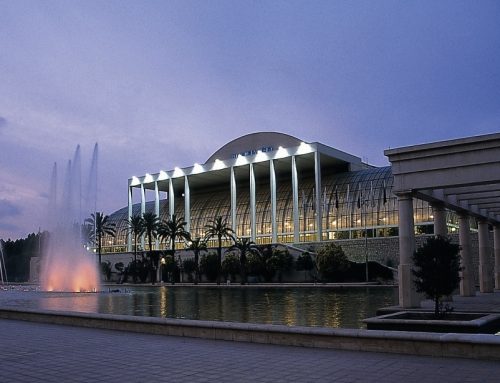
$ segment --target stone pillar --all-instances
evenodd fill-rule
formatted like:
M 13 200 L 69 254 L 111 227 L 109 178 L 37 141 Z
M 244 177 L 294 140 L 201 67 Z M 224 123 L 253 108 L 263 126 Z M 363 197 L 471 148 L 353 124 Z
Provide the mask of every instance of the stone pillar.
M 130 222 L 133 212 L 133 204 L 132 191 L 132 187 L 128 186 L 128 218 L 129 222 Z M 128 252 L 132 252 L 132 240 L 133 234 L 129 232 L 128 234 L 127 243 L 127 250 Z
M 399 216 L 399 245 L 400 263 L 398 268 L 399 280 L 399 305 L 403 308 L 420 307 L 420 298 L 416 292 L 413 280 L 413 276 L 411 271 L 413 266 L 412 256 L 415 250 L 414 218 L 413 217 L 413 199 L 411 193 L 398 194 Z
M 296 156 L 292 156 L 292 188 L 293 210 L 293 217 L 294 243 L 299 243 L 299 221 L 298 186 L 298 178 L 296 162 Z
M 479 221 L 478 224 L 479 253 L 479 275 L 480 293 L 486 293 L 493 292 L 493 277 L 490 262 L 489 263 L 490 251 L 489 240 L 488 223 L 485 221 Z
M 230 188 L 231 210 L 231 227 L 235 235 L 237 234 L 237 223 L 236 219 L 237 213 L 237 196 L 236 181 L 235 177 L 234 168 L 235 167 L 231 166 L 230 171 Z
M 459 244 L 461 249 L 460 251 L 462 272 L 461 270 L 460 292 L 461 296 L 475 296 L 475 285 L 473 268 L 472 263 L 472 255 L 470 235 L 470 229 L 469 216 L 465 214 L 459 214 Z
M 500 226 L 494 226 L 494 243 L 495 265 L 495 289 L 500 290 Z
M 447 231 L 446 216 L 446 211 L 443 205 L 441 204 L 435 203 L 437 204 L 432 204 L 433 213 L 434 217 L 434 234 L 437 235 L 445 237 L 448 233 Z
M 250 234 L 251 240 L 255 242 L 256 238 L 256 189 L 255 180 L 254 167 L 252 163 L 250 163 Z
M 315 164 L 314 162 L 315 174 L 315 198 L 316 226 L 317 240 L 318 242 L 322 241 L 322 199 L 321 192 L 322 188 L 321 177 L 321 172 L 320 153 L 315 150 L 314 155 Z
M 276 194 L 277 194 L 276 174 L 274 164 L 274 160 L 270 159 L 270 184 L 271 206 L 271 225 L 272 239 L 272 243 L 277 243 L 277 216 L 276 212 L 277 208 Z

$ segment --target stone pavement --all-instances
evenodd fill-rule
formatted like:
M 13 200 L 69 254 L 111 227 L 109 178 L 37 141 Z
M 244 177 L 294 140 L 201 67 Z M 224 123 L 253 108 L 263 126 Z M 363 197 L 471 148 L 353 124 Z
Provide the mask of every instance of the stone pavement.
M 0 382 L 171 382 L 187 382 L 191 383 L 208 382 L 250 382 L 254 383 L 305 382 L 441 382 L 499 382 L 500 363 L 496 361 L 424 357 L 404 355 L 279 346 L 163 336 L 7 320 L 0 320 Z

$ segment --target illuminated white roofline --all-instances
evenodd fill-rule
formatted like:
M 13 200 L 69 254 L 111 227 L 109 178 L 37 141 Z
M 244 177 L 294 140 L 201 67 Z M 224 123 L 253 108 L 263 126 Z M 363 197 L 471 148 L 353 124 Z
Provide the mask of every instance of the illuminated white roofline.
M 142 184 L 150 184 L 157 181 L 161 181 L 215 171 L 256 163 L 285 158 L 300 155 L 310 154 L 317 151 L 328 156 L 337 158 L 340 160 L 350 163 L 362 164 L 360 158 L 319 143 L 308 143 L 302 142 L 297 146 L 284 148 L 280 146 L 279 148 L 269 152 L 263 152 L 259 150 L 256 154 L 246 156 L 238 155 L 237 157 L 224 160 L 217 159 L 211 162 L 203 164 L 194 164 L 193 166 L 182 168 L 177 167 L 168 171 L 163 171 L 153 174 L 148 173 L 141 177 L 133 177 L 128 180 L 129 187 L 136 187 Z

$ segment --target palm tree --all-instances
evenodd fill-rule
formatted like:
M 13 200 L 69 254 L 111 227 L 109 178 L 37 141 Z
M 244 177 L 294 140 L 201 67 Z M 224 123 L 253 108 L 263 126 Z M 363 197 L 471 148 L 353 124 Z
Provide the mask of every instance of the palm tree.
M 134 215 L 126 220 L 127 225 L 125 229 L 128 235 L 133 235 L 134 241 L 134 272 L 133 277 L 135 283 L 137 276 L 135 272 L 137 264 L 137 248 L 139 237 L 144 234 L 144 221 L 142 215 Z
M 184 229 L 187 224 L 185 220 L 184 222 L 184 217 L 177 217 L 174 213 L 171 218 L 166 221 L 161 223 L 158 232 L 160 238 L 166 240 L 166 241 L 170 240 L 171 244 L 172 256 L 175 263 L 175 247 L 176 239 L 179 238 L 186 240 L 190 240 L 190 234 Z M 175 284 L 175 279 L 172 277 L 172 284 Z
M 240 254 L 240 268 L 241 284 L 243 285 L 247 283 L 246 268 L 247 254 L 261 254 L 256 244 L 248 238 L 236 238 L 234 244 L 226 251 L 233 251 L 237 250 Z
M 194 257 L 195 267 L 195 286 L 200 281 L 199 264 L 199 255 L 201 251 L 205 251 L 207 250 L 207 246 L 206 242 L 202 240 L 199 237 L 193 240 L 192 240 L 187 249 L 192 250 L 194 253 L 195 259 Z
M 149 247 L 150 267 L 151 283 L 153 284 L 155 283 L 155 279 L 153 263 L 153 251 L 152 246 L 153 242 L 153 238 L 156 238 L 160 226 L 160 222 L 159 218 L 156 214 L 149 212 L 145 212 L 142 216 L 143 223 L 144 227 L 143 228 L 143 232 L 147 238 Z
M 234 239 L 233 235 L 234 231 L 227 225 L 227 220 L 223 220 L 221 216 L 214 218 L 214 220 L 209 220 L 209 224 L 205 226 L 206 231 L 205 234 L 205 241 L 207 241 L 211 238 L 216 237 L 218 240 L 218 244 L 217 253 L 218 257 L 217 274 L 217 284 L 220 285 L 221 270 L 222 252 L 222 239 L 225 238 Z
M 91 217 L 86 219 L 85 223 L 93 227 L 93 231 L 90 232 L 90 237 L 98 247 L 98 254 L 99 268 L 101 264 L 102 243 L 102 239 L 106 234 L 114 238 L 116 234 L 115 223 L 109 220 L 109 216 L 105 215 L 101 212 L 91 213 Z

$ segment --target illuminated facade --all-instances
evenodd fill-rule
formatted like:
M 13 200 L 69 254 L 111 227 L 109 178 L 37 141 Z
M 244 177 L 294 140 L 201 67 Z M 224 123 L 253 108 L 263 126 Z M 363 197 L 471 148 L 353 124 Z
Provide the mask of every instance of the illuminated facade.
M 129 206 L 112 214 L 111 218 L 117 225 L 117 238 L 106 238 L 104 250 L 108 252 L 132 251 L 133 239 L 126 235 L 126 222 L 129 217 L 149 211 L 156 213 L 163 221 L 174 213 L 185 218 L 188 230 L 193 237 L 204 237 L 204 226 L 215 217 L 222 216 L 233 229 L 238 237 L 248 237 L 258 244 L 279 243 L 297 244 L 318 242 L 328 240 L 398 236 L 398 208 L 396 197 L 392 194 L 393 178 L 390 167 L 373 167 L 362 162 L 360 158 L 319 143 L 305 143 L 298 139 L 281 133 L 262 132 L 243 136 L 225 145 L 210 157 L 205 163 L 132 178 L 128 181 Z M 417 233 L 432 233 L 433 223 L 432 209 L 426 201 L 414 199 L 414 216 Z M 165 245 L 156 241 L 155 249 L 164 249 Z M 138 248 L 146 249 L 147 245 L 142 240 Z M 133 202 L 137 192 L 141 202 Z

